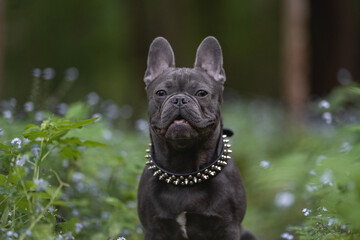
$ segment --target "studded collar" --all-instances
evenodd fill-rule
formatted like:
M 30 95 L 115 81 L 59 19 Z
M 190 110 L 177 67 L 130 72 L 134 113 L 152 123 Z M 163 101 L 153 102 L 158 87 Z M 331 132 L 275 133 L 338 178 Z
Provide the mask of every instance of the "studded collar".
M 173 173 L 166 170 L 162 168 L 156 163 L 151 154 L 151 149 L 146 149 L 147 155 L 144 156 L 147 160 L 146 165 L 148 165 L 148 170 L 152 172 L 153 176 L 159 180 L 159 181 L 163 181 L 168 184 L 172 184 L 176 186 L 192 186 L 208 180 L 214 177 L 222 171 L 227 164 L 227 160 L 231 159 L 230 154 L 232 152 L 230 149 L 231 145 L 229 143 L 228 135 L 231 136 L 233 134 L 231 130 L 224 129 L 223 142 L 223 146 L 220 154 L 218 158 L 214 161 L 205 167 L 195 172 L 187 173 Z

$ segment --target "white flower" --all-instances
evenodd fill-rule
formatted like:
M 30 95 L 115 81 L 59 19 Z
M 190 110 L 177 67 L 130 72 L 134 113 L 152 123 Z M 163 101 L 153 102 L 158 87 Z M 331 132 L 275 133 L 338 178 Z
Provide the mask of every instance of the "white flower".
M 312 186 L 307 184 L 306 186 L 306 190 L 309 192 L 312 192 L 319 189 L 318 188 L 317 186 Z
M 313 170 L 312 170 L 308 173 L 311 175 L 316 176 L 316 172 Z
M 71 82 L 75 81 L 78 77 L 79 73 L 77 68 L 73 67 L 66 69 L 65 74 L 65 79 L 70 82 Z
M 321 182 L 325 185 L 333 186 L 332 180 L 333 174 L 331 170 L 329 169 L 325 169 L 325 170 L 323 174 L 320 178 Z
M 35 179 L 34 182 L 36 186 L 36 191 L 39 191 L 46 190 L 46 189 L 49 184 L 45 179 L 44 181 L 41 177 L 40 179 Z
M 135 123 L 136 129 L 141 130 L 139 131 L 147 132 L 149 128 L 149 125 L 147 120 L 143 119 L 138 119 Z
M 8 216 L 12 216 L 12 212 L 9 211 L 8 214 Z
M 317 166 L 318 165 L 321 165 L 322 161 L 322 160 L 327 159 L 327 157 L 323 155 L 322 155 L 318 156 L 318 157 L 316 161 Z
M 329 112 L 325 112 L 322 114 L 322 118 L 324 119 L 327 124 L 331 124 L 332 122 L 332 114 Z
M 42 73 L 40 68 L 34 68 L 32 72 L 33 73 L 33 77 L 37 77 L 37 78 L 41 76 L 41 72 Z
M 68 232 L 65 238 L 65 240 L 74 240 L 75 239 L 73 235 L 72 236 L 72 232 Z
M 63 160 L 62 164 L 63 168 L 65 168 L 69 167 L 69 162 L 67 160 Z
M 120 109 L 118 105 L 114 104 L 110 104 L 105 110 L 105 112 L 106 116 L 110 119 L 117 119 L 119 118 L 121 113 L 120 114 Z
M 64 115 L 65 115 L 69 107 L 68 106 L 66 103 L 61 103 L 57 105 L 57 109 L 59 114 Z
M 322 206 L 322 211 L 327 212 L 328 211 L 327 208 L 323 207 Z
M 33 147 L 31 150 L 32 154 L 36 157 L 38 157 L 40 153 L 41 150 L 40 147 Z
M 1 113 L 3 113 L 3 117 L 6 119 L 11 119 L 12 118 L 12 114 L 10 110 L 6 110 Z
M 83 180 L 84 179 L 84 175 L 80 172 L 75 172 L 73 175 L 72 180 L 75 182 L 79 182 Z
M 100 99 L 99 95 L 95 92 L 90 92 L 87 96 L 87 100 L 88 104 L 92 106 L 96 105 L 99 101 Z
M 352 148 L 352 147 L 349 142 L 344 142 L 341 147 L 340 152 L 349 152 Z
M 14 147 L 16 144 L 18 149 L 19 148 L 20 150 L 21 146 L 21 142 L 22 143 L 21 139 L 17 138 L 14 138 L 11 142 L 11 143 Z
M 26 235 L 29 236 L 33 235 L 32 234 L 31 230 L 29 229 L 26 230 Z
M 126 238 L 124 237 L 121 237 L 117 238 L 117 240 L 126 240 Z
M 6 235 L 9 237 L 13 236 L 14 232 L 10 230 L 11 231 L 7 231 Z
M 64 239 L 62 235 L 59 234 L 56 238 L 56 240 L 63 240 Z
M 270 162 L 266 160 L 264 160 L 260 162 L 260 167 L 267 168 L 271 167 L 270 166 Z
M 43 71 L 43 76 L 44 80 L 50 80 L 54 78 L 55 76 L 55 70 L 52 68 L 45 68 Z
M 301 211 L 304 213 L 304 216 L 308 216 L 310 214 L 312 210 L 305 208 Z
M 323 108 L 327 109 L 330 108 L 330 103 L 329 102 L 325 100 L 321 100 L 318 105 L 319 108 Z
M 333 224 L 338 222 L 338 219 L 334 218 L 330 218 L 328 224 L 328 226 L 334 225 Z
M 30 101 L 29 101 L 24 104 L 24 108 L 25 112 L 32 112 L 34 109 L 34 104 Z
M 293 193 L 287 192 L 281 192 L 276 194 L 275 201 L 276 206 L 284 208 L 286 208 L 290 206 L 294 203 L 295 197 Z
M 29 162 L 29 156 L 27 155 L 23 155 L 25 156 L 19 157 L 21 158 L 16 161 L 16 165 L 21 166 L 23 166 L 28 160 Z
M 75 226 L 75 232 L 78 233 L 82 230 L 84 226 L 80 223 L 76 223 Z
M 103 133 L 102 131 L 104 139 L 109 140 L 112 138 L 112 132 L 109 130 L 103 130 Z
M 35 113 L 35 117 L 34 117 L 37 122 L 40 122 L 44 120 L 45 118 L 44 114 L 42 113 L 44 112 L 39 111 Z
M 99 118 L 95 120 L 95 122 L 99 122 L 102 118 L 102 114 L 100 113 L 97 113 L 93 114 L 91 118 Z
M 293 235 L 290 234 L 286 232 L 281 234 L 281 238 L 288 240 L 292 240 L 294 238 Z

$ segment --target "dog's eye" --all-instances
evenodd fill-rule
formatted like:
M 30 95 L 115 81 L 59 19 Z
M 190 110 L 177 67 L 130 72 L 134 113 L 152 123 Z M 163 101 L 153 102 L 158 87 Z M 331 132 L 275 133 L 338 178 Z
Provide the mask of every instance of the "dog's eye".
M 156 95 L 161 96 L 165 96 L 166 95 L 166 91 L 164 90 L 158 90 L 156 93 Z
M 201 97 L 203 97 L 207 95 L 209 93 L 204 90 L 200 90 L 198 91 L 197 91 L 195 95 Z

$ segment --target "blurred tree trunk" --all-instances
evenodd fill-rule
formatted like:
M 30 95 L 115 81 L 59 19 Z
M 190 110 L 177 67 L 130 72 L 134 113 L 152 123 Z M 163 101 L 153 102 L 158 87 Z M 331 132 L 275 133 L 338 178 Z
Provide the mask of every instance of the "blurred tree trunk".
M 2 97 L 3 88 L 4 78 L 4 64 L 5 46 L 5 20 L 6 22 L 5 15 L 5 0 L 0 0 L 0 100 Z
M 339 85 L 338 73 L 340 69 L 345 69 L 349 71 L 353 77 L 353 80 L 358 80 L 360 77 L 360 49 L 359 45 L 360 41 L 360 0 L 351 0 L 341 1 L 335 0 L 321 1 L 311 0 L 311 17 L 312 55 L 312 79 L 313 79 L 311 87 L 312 94 L 320 96 L 328 94 L 334 87 Z
M 309 92 L 309 40 L 309 30 L 308 26 L 309 12 L 309 2 L 306 0 L 283 0 L 283 61 L 283 95 L 285 103 L 292 117 L 298 120 L 300 120 L 304 112 Z

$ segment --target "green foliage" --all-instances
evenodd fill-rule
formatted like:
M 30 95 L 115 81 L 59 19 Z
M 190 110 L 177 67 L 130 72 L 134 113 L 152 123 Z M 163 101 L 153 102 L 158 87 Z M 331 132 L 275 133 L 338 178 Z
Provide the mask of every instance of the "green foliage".
M 137 240 L 145 238 L 137 216 L 136 203 L 138 179 L 144 166 L 143 152 L 148 142 L 148 132 L 114 128 L 106 119 L 79 120 L 91 115 L 89 106 L 77 103 L 70 107 L 64 119 L 52 116 L 38 124 L 26 124 L 27 121 L 0 119 L 0 127 L 4 130 L 0 140 L 0 238 L 27 239 L 72 239 L 116 239 L 123 236 L 128 240 Z M 327 99 L 329 104 L 315 103 L 309 106 L 311 115 L 305 123 L 294 122 L 287 118 L 283 109 L 273 102 L 259 100 L 228 102 L 223 109 L 224 126 L 232 128 L 236 134 L 232 137 L 233 155 L 242 173 L 248 196 L 248 211 L 243 224 L 261 239 L 360 239 L 360 210 L 358 206 L 360 201 L 360 132 L 359 89 L 355 84 L 335 90 Z M 323 117 L 325 112 L 331 115 L 331 122 Z

